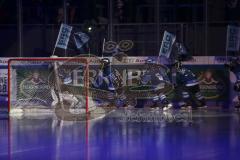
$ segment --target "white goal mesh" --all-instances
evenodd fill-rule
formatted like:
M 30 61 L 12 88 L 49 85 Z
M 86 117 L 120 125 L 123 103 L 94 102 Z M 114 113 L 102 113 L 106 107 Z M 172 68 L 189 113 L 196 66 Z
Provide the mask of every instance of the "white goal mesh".
M 18 59 L 10 59 L 9 62 L 8 74 L 9 76 L 9 113 L 30 112 L 30 113 L 37 112 L 37 113 L 44 112 L 52 112 L 59 106 L 64 107 L 68 106 L 70 113 L 72 110 L 85 113 L 90 110 L 88 98 L 88 64 L 87 59 L 83 58 L 20 58 Z

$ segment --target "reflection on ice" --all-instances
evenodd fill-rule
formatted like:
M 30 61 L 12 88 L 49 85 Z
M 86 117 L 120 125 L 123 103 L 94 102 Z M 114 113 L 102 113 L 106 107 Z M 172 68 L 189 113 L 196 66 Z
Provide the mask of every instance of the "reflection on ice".
M 206 112 L 196 111 L 191 112 L 187 111 L 174 111 L 164 112 L 161 110 L 155 110 L 147 111 L 143 109 L 135 110 L 116 109 L 99 119 L 91 119 L 88 121 L 66 121 L 60 120 L 55 116 L 35 116 L 29 117 L 25 116 L 19 117 L 11 117 L 10 121 L 6 120 L 1 120 L 0 137 L 0 145 L 6 147 L 0 147 L 0 159 L 16 159 L 20 160 L 31 159 L 52 159 L 56 160 L 73 159 L 157 159 L 193 159 L 197 156 L 201 158 L 211 156 L 215 159 L 221 159 L 226 158 L 237 159 L 239 144 L 240 139 L 239 114 L 235 114 L 226 112 L 210 111 Z

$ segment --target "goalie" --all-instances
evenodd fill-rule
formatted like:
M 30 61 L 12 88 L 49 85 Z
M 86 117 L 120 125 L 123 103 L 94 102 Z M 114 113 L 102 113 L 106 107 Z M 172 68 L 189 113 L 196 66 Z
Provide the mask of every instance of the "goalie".
M 235 106 L 235 107 L 238 111 L 240 108 L 240 61 L 239 57 L 232 57 L 230 60 L 230 62 L 224 65 L 236 76 L 236 81 L 234 85 L 234 88 L 233 88 L 236 93 L 237 91 L 238 96 L 237 97 L 238 101 Z
M 53 101 L 51 105 L 52 106 L 56 106 L 59 102 L 62 103 L 64 102 L 65 105 L 65 103 L 69 104 L 69 107 L 70 109 L 78 107 L 82 108 L 83 106 L 81 101 L 73 94 L 68 91 L 64 91 L 62 92 L 60 88 L 61 88 L 61 85 L 68 85 L 72 84 L 72 79 L 71 70 L 65 69 L 59 67 L 58 69 L 57 67 L 57 72 L 54 72 L 59 74 L 55 76 L 56 83 L 55 81 L 54 84 L 56 86 L 51 88 L 51 93 Z

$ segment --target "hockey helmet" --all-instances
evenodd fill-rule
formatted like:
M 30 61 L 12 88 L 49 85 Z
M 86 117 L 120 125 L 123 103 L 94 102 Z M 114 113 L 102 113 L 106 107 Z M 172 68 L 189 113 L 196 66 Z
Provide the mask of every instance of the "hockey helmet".
M 102 58 L 101 61 L 102 65 L 104 65 L 105 66 L 110 64 L 110 60 L 107 58 Z
M 180 61 L 187 61 L 192 59 L 192 57 L 189 53 L 186 47 L 181 43 L 177 42 L 176 44 L 175 42 L 176 52 L 176 59 Z

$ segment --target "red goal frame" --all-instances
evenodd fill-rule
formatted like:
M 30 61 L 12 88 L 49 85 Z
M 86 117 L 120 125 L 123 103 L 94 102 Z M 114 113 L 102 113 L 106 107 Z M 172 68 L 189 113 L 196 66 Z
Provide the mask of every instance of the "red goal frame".
M 11 107 L 11 91 L 12 93 L 11 86 L 11 73 L 12 75 L 11 68 L 11 64 L 14 62 L 21 61 L 25 62 L 36 61 L 34 62 L 41 61 L 47 61 L 45 62 L 52 61 L 57 61 L 55 62 L 63 61 L 67 61 L 80 62 L 85 64 L 86 65 L 85 70 L 84 83 L 85 90 L 86 102 L 86 113 L 90 112 L 89 111 L 89 100 L 88 95 L 89 95 L 88 91 L 89 87 L 89 63 L 87 58 L 83 57 L 73 57 L 75 58 L 69 57 L 61 57 L 57 58 L 53 57 L 55 58 L 17 58 L 9 59 L 8 62 L 8 112 L 10 115 Z

